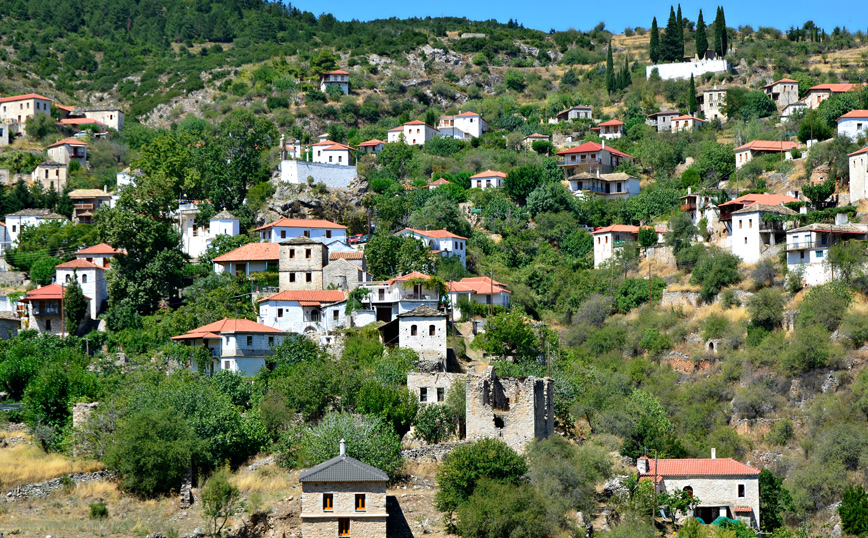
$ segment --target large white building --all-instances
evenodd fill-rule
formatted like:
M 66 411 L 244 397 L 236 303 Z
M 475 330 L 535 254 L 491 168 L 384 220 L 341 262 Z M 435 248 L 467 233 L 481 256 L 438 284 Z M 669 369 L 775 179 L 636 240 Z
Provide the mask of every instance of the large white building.
M 387 131 L 387 142 L 392 143 L 402 141 L 406 144 L 422 146 L 426 142 L 442 134 L 436 129 L 428 125 L 424 122 L 416 120 L 406 123 L 401 126 L 391 129 Z
M 173 337 L 172 340 L 183 342 L 191 346 L 205 346 L 210 352 L 212 359 L 205 372 L 211 374 L 221 370 L 227 370 L 239 373 L 246 377 L 254 377 L 266 364 L 266 357 L 273 355 L 273 347 L 280 345 L 284 337 L 284 332 L 246 319 L 225 319 L 197 328 L 183 335 Z M 201 365 L 191 364 L 187 366 L 192 370 L 198 369 Z
M 775 255 L 786 241 L 787 223 L 779 218 L 797 215 L 795 211 L 780 205 L 767 205 L 760 203 L 754 203 L 731 213 L 731 243 L 732 253 L 745 263 L 750 264 L 758 262 L 763 257 Z M 775 217 L 774 219 L 765 218 L 766 214 Z
M 728 65 L 726 59 L 700 59 L 696 58 L 690 61 L 674 63 L 660 64 L 646 66 L 646 80 L 650 78 L 655 69 L 662 80 L 666 80 L 677 79 L 686 80 L 693 76 L 698 79 L 706 73 L 723 73 L 728 71 Z
M 91 320 L 96 320 L 104 304 L 108 300 L 107 284 L 104 267 L 83 259 L 78 258 L 55 266 L 56 271 L 55 282 L 67 287 L 75 279 L 79 284 L 84 295 L 90 299 L 88 311 Z
M 831 246 L 850 240 L 868 241 L 868 225 L 862 224 L 815 224 L 789 230 L 786 235 L 787 265 L 789 271 L 793 273 L 802 271 L 802 279 L 806 285 L 812 286 L 819 285 L 829 282 L 832 278 L 832 272 L 828 262 L 828 253 Z
M 837 132 L 838 136 L 847 136 L 853 141 L 868 135 L 868 110 L 853 110 L 841 116 L 837 121 Z
M 353 165 L 355 161 L 353 153 L 356 150 L 350 146 L 326 140 L 326 141 L 314 144 L 312 148 L 312 162 L 323 164 L 327 164 L 342 165 L 346 166 Z
M 440 117 L 437 129 L 442 135 L 452 137 L 461 140 L 465 140 L 480 137 L 484 132 L 488 131 L 488 125 L 479 113 L 472 112 L 466 112 L 455 115 L 448 115 Z
M 452 233 L 444 229 L 440 230 L 421 230 L 410 228 L 406 228 L 395 234 L 402 236 L 413 237 L 426 243 L 432 252 L 437 255 L 442 257 L 453 256 L 459 257 L 462 265 L 466 267 L 466 246 L 467 238 Z
M 240 220 L 228 211 L 221 211 L 210 219 L 208 228 L 197 226 L 196 219 L 199 213 L 198 203 L 194 201 L 180 201 L 177 215 L 179 231 L 181 235 L 181 241 L 182 251 L 193 259 L 198 259 L 217 236 L 222 235 L 236 236 L 240 234 Z
M 848 155 L 849 161 L 850 202 L 852 203 L 862 199 L 868 198 L 868 146 Z
M 324 219 L 282 218 L 258 228 L 254 231 L 259 232 L 261 242 L 277 242 L 301 236 L 316 240 L 328 245 L 335 241 L 347 243 L 347 227 Z
M 592 232 L 594 251 L 594 267 L 598 267 L 611 258 L 629 242 L 637 242 L 640 227 L 631 225 L 610 225 L 610 226 L 598 229 Z M 660 228 L 655 228 L 658 244 L 663 243 L 664 239 L 665 230 Z
M 348 319 L 345 312 L 347 293 L 340 290 L 286 290 L 259 300 L 259 323 L 288 333 L 311 334 L 319 334 L 328 333 L 348 326 Z

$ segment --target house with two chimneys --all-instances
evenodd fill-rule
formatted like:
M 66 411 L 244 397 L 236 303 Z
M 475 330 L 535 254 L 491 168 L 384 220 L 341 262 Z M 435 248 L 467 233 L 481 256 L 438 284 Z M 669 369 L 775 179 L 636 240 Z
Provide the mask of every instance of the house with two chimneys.
M 440 116 L 437 129 L 441 135 L 455 138 L 461 140 L 467 140 L 480 137 L 484 133 L 488 131 L 488 125 L 481 115 L 475 112 L 465 112 L 455 115 L 448 115 Z
M 754 158 L 760 155 L 775 154 L 780 155 L 782 159 L 789 160 L 793 159 L 792 150 L 801 148 L 798 143 L 789 141 L 755 140 L 734 149 L 736 164 L 736 169 L 740 169 Z
M 387 130 L 387 142 L 392 143 L 402 141 L 406 144 L 422 146 L 429 140 L 441 135 L 438 130 L 422 121 L 416 120 L 391 129 Z
M 638 242 L 639 226 L 615 224 L 595 230 L 592 233 L 594 252 L 594 267 L 597 268 L 609 260 L 614 258 L 628 243 L 633 243 Z M 655 227 L 655 231 L 657 235 L 657 243 L 662 244 L 664 240 L 665 229 Z
M 760 470 L 730 458 L 716 458 L 716 449 L 711 448 L 711 458 L 667 459 L 651 458 L 644 456 L 637 459 L 637 477 L 639 481 L 652 481 L 657 494 L 685 492 L 699 501 L 690 513 L 680 516 L 691 516 L 701 519 L 703 523 L 710 524 L 720 517 L 739 520 L 756 530 L 760 528 L 760 502 L 759 479 Z

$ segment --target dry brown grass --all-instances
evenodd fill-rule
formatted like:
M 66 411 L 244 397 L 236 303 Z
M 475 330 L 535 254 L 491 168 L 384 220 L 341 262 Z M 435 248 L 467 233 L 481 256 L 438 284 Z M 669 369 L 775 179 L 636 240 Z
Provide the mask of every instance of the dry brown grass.
M 827 54 L 825 63 L 822 55 L 817 55 L 809 57 L 809 62 L 810 66 L 824 72 L 837 71 L 849 67 L 858 68 L 868 66 L 868 46 L 832 52 Z
M 690 313 L 694 322 L 700 322 L 712 315 L 716 315 L 724 317 L 731 323 L 735 324 L 748 319 L 749 315 L 746 308 L 733 308 L 725 309 L 718 303 L 703 305 L 692 310 Z
M 5 487 L 39 482 L 77 472 L 92 472 L 103 469 L 103 465 L 97 462 L 71 459 L 63 455 L 55 453 L 46 453 L 38 447 L 33 445 L 20 445 L 0 451 L 0 481 Z
M 410 462 L 405 465 L 404 472 L 409 475 L 427 478 L 433 478 L 436 474 L 438 467 L 436 463 L 430 462 Z
M 241 472 L 234 475 L 231 480 L 234 485 L 244 492 L 248 493 L 253 492 L 263 493 L 286 492 L 290 491 L 298 486 L 297 477 L 290 473 L 276 466 L 261 467 L 252 472 Z

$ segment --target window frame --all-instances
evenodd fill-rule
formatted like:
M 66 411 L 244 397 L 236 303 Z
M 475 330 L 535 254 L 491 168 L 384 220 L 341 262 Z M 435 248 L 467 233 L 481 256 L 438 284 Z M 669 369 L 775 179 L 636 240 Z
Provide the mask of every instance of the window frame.
M 322 512 L 334 512 L 334 494 L 330 493 L 324 493 L 322 499 Z
M 354 505 L 356 512 L 367 512 L 366 505 L 366 494 L 362 493 L 363 494 L 355 494 L 355 498 Z

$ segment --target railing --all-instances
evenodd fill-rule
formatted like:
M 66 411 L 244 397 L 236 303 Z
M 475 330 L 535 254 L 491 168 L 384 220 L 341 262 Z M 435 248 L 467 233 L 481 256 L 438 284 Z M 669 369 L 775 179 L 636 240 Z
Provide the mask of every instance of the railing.
M 61 310 L 58 304 L 46 306 L 41 307 L 35 304 L 34 305 L 32 311 L 33 315 L 41 316 L 54 315 L 61 315 Z
M 94 204 L 92 203 L 75 203 L 73 207 L 77 210 L 90 210 L 94 209 Z
M 406 294 L 400 299 L 405 300 L 410 300 L 431 301 L 435 301 L 439 299 L 439 298 L 433 295 L 429 294 L 418 294 L 412 293 L 414 294 Z
M 795 241 L 787 243 L 787 250 L 789 251 L 808 250 L 814 248 L 814 242 L 811 240 L 804 240 L 802 241 Z M 819 245 L 824 249 L 827 245 Z
M 760 231 L 785 231 L 785 226 L 783 222 L 779 222 L 769 221 L 771 222 L 760 221 L 759 226 Z
M 682 203 L 680 207 L 681 212 L 689 211 L 693 211 L 697 209 L 697 205 L 695 201 L 690 203 Z
M 229 354 L 229 356 L 252 357 L 259 357 L 270 356 L 274 354 L 273 350 L 269 349 L 250 349 L 236 348 L 234 352 Z
M 627 241 L 623 240 L 617 240 L 612 242 L 613 247 L 621 247 L 625 245 Z

